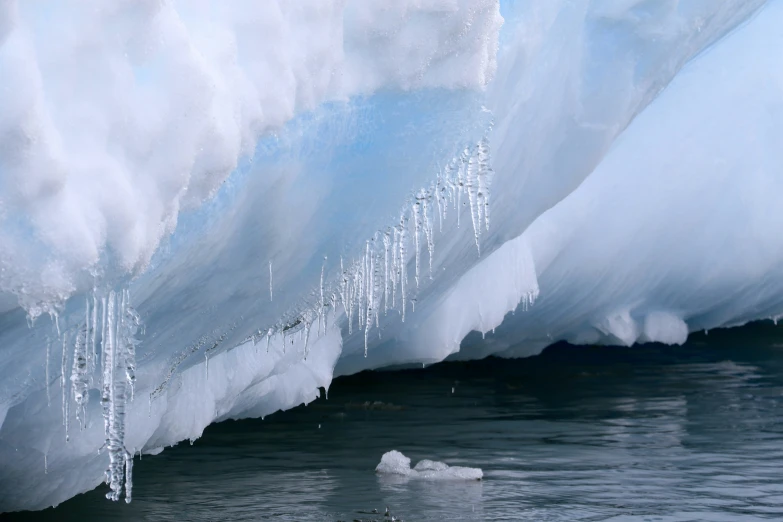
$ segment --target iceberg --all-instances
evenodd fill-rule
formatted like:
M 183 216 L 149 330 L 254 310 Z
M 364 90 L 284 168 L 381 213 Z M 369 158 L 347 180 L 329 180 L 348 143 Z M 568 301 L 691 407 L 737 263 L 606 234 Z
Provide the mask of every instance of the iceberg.
M 106 482 L 107 498 L 132 500 L 132 459 L 199 436 L 210 422 L 269 414 L 316 400 L 336 376 L 387 366 L 434 363 L 449 358 L 532 356 L 559 339 L 579 344 L 683 343 L 689 332 L 783 316 L 783 243 L 776 195 L 783 189 L 783 0 L 659 1 L 369 0 L 164 3 L 0 0 L 0 367 L 0 511 L 45 508 Z

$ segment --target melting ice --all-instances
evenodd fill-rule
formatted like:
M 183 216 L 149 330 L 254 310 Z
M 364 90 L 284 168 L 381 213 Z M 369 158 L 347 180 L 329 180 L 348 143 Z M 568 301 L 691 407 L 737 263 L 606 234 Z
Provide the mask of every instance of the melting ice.
M 418 462 L 415 467 L 411 468 L 411 459 L 396 450 L 392 450 L 383 455 L 380 462 L 376 468 L 376 473 L 382 475 L 402 476 L 408 478 L 415 478 L 439 480 L 482 480 L 484 471 L 478 468 L 451 466 L 444 463 L 425 459 Z
M 783 193 L 783 52 L 783 0 L 728 0 L 721 2 L 422 0 L 390 3 L 382 0 L 159 3 L 45 2 L 0 1 L 0 367 L 0 510 L 43 508 L 105 483 L 109 499 L 132 498 L 132 457 L 197 438 L 209 423 L 231 418 L 259 417 L 316 399 L 336 375 L 396 364 L 429 364 L 446 358 L 529 355 L 562 338 L 577 343 L 683 342 L 688 332 L 783 315 L 783 242 L 776 194 Z M 438 462 L 409 470 L 413 473 L 441 473 Z

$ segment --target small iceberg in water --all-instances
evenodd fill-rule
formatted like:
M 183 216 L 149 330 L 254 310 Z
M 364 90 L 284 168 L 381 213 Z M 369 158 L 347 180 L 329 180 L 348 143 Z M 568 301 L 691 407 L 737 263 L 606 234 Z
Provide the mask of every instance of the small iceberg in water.
M 412 460 L 399 451 L 393 450 L 383 455 L 379 464 L 376 468 L 376 473 L 383 475 L 397 475 L 412 478 L 417 478 L 443 480 L 481 480 L 484 472 L 479 468 L 473 468 L 457 466 L 450 466 L 442 462 L 437 462 L 426 459 L 419 461 L 413 469 L 410 465 Z

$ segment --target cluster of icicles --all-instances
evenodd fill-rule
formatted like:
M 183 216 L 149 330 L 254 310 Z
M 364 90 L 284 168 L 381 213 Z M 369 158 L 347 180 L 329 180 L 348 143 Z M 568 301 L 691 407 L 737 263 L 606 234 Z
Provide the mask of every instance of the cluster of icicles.
M 456 214 L 458 228 L 464 208 L 469 207 L 478 256 L 482 231 L 490 227 L 490 189 L 493 177 L 490 158 L 489 132 L 491 123 L 484 137 L 476 143 L 464 147 L 439 173 L 433 183 L 415 193 L 403 208 L 398 223 L 374 234 L 365 244 L 363 255 L 347 264 L 341 257 L 338 277 L 328 283 L 325 278 L 327 258 L 323 261 L 319 285 L 311 294 L 307 305 L 301 306 L 284 315 L 276 325 L 259 329 L 244 341 L 258 346 L 265 342 L 267 352 L 273 337 L 280 335 L 284 352 L 289 340 L 297 336 L 304 341 L 303 358 L 307 359 L 309 342 L 315 326 L 316 337 L 326 332 L 330 313 L 333 319 L 342 312 L 346 319 L 350 336 L 356 325 L 364 334 L 366 357 L 370 332 L 374 326 L 380 332 L 380 316 L 391 310 L 399 312 L 404 323 L 409 300 L 415 311 L 416 297 L 411 295 L 408 279 L 409 243 L 412 237 L 415 266 L 415 289 L 419 288 L 422 275 L 422 261 L 423 247 L 427 249 L 429 264 L 429 278 L 433 277 L 436 220 L 440 233 L 451 209 Z M 150 412 L 154 401 L 165 392 L 178 369 L 189 357 L 204 350 L 206 379 L 209 375 L 209 358 L 223 350 L 222 343 L 235 328 L 235 324 L 225 329 L 216 329 L 179 352 L 170 360 L 168 369 L 160 384 L 149 394 Z M 273 265 L 269 262 L 269 300 L 273 299 Z
M 280 333 L 285 341 L 285 336 L 298 333 L 304 337 L 304 357 L 307 358 L 307 347 L 312 327 L 317 323 L 318 335 L 326 329 L 328 313 L 344 313 L 350 335 L 357 326 L 364 334 L 366 357 L 370 332 L 373 327 L 380 331 L 380 316 L 393 309 L 399 312 L 404 323 L 409 300 L 415 312 L 416 297 L 412 296 L 408 278 L 408 260 L 410 240 L 413 248 L 415 292 L 419 287 L 422 275 L 422 259 L 424 246 L 428 255 L 428 276 L 432 280 L 435 243 L 435 225 L 441 233 L 451 208 L 456 215 L 458 228 L 463 207 L 469 206 L 477 252 L 480 257 L 480 241 L 483 230 L 488 230 L 490 225 L 490 189 L 494 173 L 491 168 L 489 140 L 486 136 L 472 146 L 467 146 L 445 166 L 431 185 L 418 191 L 404 207 L 398 223 L 374 234 L 365 244 L 363 255 L 347 264 L 341 257 L 339 276 L 325 286 L 324 274 L 328 260 L 324 257 L 319 288 L 314 292 L 315 304 L 287 315 L 286 320 L 271 328 L 259 330 L 247 340 L 256 344 L 266 337 L 267 348 L 272 337 Z M 270 300 L 272 297 L 272 279 L 270 266 Z
M 94 388 L 100 390 L 106 441 L 100 451 L 107 449 L 109 456 L 109 465 L 106 471 L 106 483 L 111 487 L 106 497 L 115 501 L 120 498 L 124 486 L 126 503 L 131 501 L 133 453 L 125 448 L 125 412 L 127 404 L 133 397 L 135 379 L 137 335 L 141 327 L 140 317 L 130 305 L 128 289 L 119 292 L 111 291 L 100 298 L 95 290 L 92 295 L 86 298 L 84 322 L 61 333 L 58 316 L 54 316 L 58 337 L 62 342 L 62 361 L 60 381 L 62 392 L 62 415 L 66 441 L 70 441 L 71 398 L 75 406 L 75 416 L 81 430 L 87 426 L 87 405 L 89 401 L 89 390 Z M 47 343 L 46 369 L 47 389 L 47 399 L 49 403 L 49 358 L 52 343 Z M 70 379 L 70 393 L 67 383 Z
M 463 208 L 469 207 L 477 251 L 479 257 L 481 233 L 490 226 L 490 188 L 493 176 L 488 138 L 484 137 L 452 159 L 429 187 L 419 190 L 404 206 L 398 223 L 374 234 L 365 244 L 363 255 L 348 264 L 341 258 L 339 276 L 327 284 L 325 277 L 327 259 L 324 258 L 319 287 L 311 294 L 310 304 L 288 314 L 275 327 L 257 330 L 248 340 L 257 345 L 266 336 L 267 351 L 272 336 L 281 335 L 284 348 L 287 336 L 299 335 L 304 338 L 304 359 L 308 354 L 308 343 L 313 327 L 317 323 L 317 337 L 327 330 L 328 313 L 332 313 L 332 321 L 343 312 L 350 335 L 357 326 L 364 334 L 366 357 L 370 331 L 374 327 L 380 332 L 380 316 L 393 309 L 399 312 L 404 323 L 408 300 L 415 311 L 416 298 L 411 295 L 408 279 L 409 250 L 411 239 L 415 264 L 415 292 L 421 282 L 423 247 L 427 248 L 430 280 L 433 275 L 436 221 L 440 233 L 451 208 L 456 215 L 458 228 Z M 67 443 L 70 437 L 71 400 L 75 405 L 75 416 L 81 430 L 87 426 L 87 407 L 90 389 L 99 389 L 106 439 L 100 451 L 107 450 L 110 459 L 105 479 L 110 488 L 106 497 L 117 502 L 125 489 L 125 502 L 131 502 L 133 453 L 125 447 L 125 409 L 134 396 L 137 337 L 143 327 L 138 313 L 131 307 L 128 289 L 119 292 L 94 290 L 85 300 L 84 320 L 61 331 L 58 314 L 52 314 L 58 339 L 62 341 L 62 363 L 60 381 L 62 392 L 62 413 Z M 235 324 L 226 329 L 215 330 L 175 356 L 162 383 L 149 394 L 150 404 L 168 388 L 168 384 L 180 365 L 191 355 L 203 350 L 208 379 L 209 357 L 220 350 L 222 341 L 236 328 Z M 46 357 L 47 399 L 50 403 L 49 376 L 49 361 L 52 343 L 48 341 Z M 273 298 L 272 267 L 269 263 L 269 299 Z M 524 303 L 525 308 L 532 304 L 532 298 Z

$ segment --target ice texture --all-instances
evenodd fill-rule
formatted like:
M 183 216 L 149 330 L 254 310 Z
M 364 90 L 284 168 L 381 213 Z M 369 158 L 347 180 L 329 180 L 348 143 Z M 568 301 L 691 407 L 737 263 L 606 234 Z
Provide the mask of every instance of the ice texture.
M 144 272 L 162 239 L 175 229 L 180 213 L 214 195 L 243 158 L 251 158 L 260 137 L 280 128 L 297 114 L 331 100 L 343 100 L 383 89 L 460 88 L 483 87 L 494 73 L 498 30 L 502 21 L 496 0 L 435 0 L 388 2 L 377 0 L 238 1 L 230 3 L 202 0 L 182 4 L 152 1 L 86 2 L 75 0 L 61 2 L 4 0 L 0 8 L 0 74 L 4 85 L 0 101 L 0 166 L 3 201 L 0 247 L 4 255 L 0 290 L 13 293 L 32 316 L 58 308 L 72 294 L 90 288 L 96 277 L 112 282 L 123 275 Z
M 419 461 L 414 468 L 410 468 L 411 459 L 395 449 L 384 454 L 375 470 L 378 475 L 391 475 L 417 479 L 446 480 L 481 480 L 484 472 L 479 468 L 475 468 L 456 466 L 450 466 L 442 462 L 433 461 L 426 459 Z
M 0 1 L 0 511 L 43 508 L 100 485 L 115 500 L 132 494 L 132 457 L 197 438 L 212 421 L 262 416 L 312 401 L 329 388 L 332 376 L 392 365 L 427 364 L 450 358 L 531 355 L 559 339 L 579 343 L 683 342 L 688 332 L 783 316 L 783 214 L 776 203 L 783 185 L 783 0 L 643 1 L 356 0 L 292 2 Z

